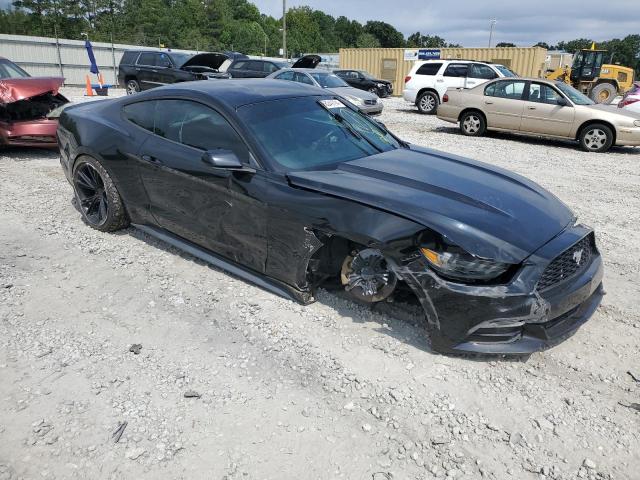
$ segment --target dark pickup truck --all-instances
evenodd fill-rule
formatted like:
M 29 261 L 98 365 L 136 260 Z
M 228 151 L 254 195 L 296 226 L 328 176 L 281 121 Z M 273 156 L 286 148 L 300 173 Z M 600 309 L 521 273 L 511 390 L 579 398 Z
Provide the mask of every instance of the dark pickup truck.
M 132 94 L 162 85 L 195 80 L 220 79 L 230 78 L 229 74 L 222 70 L 223 65 L 228 64 L 234 60 L 247 57 L 236 52 L 191 54 L 179 52 L 152 50 L 126 50 L 119 64 L 118 80 L 119 86 L 126 88 L 128 94 Z

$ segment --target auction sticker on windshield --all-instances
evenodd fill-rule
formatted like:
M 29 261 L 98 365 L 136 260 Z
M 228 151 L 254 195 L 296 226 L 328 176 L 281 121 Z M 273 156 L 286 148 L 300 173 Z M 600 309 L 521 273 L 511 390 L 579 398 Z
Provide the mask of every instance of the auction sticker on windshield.
M 331 109 L 346 108 L 346 104 L 345 106 L 340 100 L 334 99 L 328 99 L 326 100 L 320 100 L 319 102 L 323 107 L 327 109 Z

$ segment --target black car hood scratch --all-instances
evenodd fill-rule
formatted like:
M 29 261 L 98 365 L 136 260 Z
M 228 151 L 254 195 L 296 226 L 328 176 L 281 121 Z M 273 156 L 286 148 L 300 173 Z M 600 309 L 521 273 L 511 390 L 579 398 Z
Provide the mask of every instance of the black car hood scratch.
M 343 163 L 333 170 L 290 172 L 287 177 L 292 185 L 355 201 L 405 217 L 434 230 L 471 253 L 481 257 L 509 263 L 519 263 L 565 229 L 574 219 L 572 212 L 554 195 L 528 179 L 493 166 L 432 150 L 413 147 L 409 149 L 398 149 Z

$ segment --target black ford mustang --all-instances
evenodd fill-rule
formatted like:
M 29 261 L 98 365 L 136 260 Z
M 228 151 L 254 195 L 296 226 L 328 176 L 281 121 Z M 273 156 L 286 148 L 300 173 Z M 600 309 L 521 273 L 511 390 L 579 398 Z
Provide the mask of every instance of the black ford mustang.
M 342 287 L 359 301 L 375 302 L 397 298 L 419 301 L 425 312 L 433 349 L 445 352 L 527 353 L 548 347 L 569 336 L 591 316 L 602 298 L 602 263 L 591 229 L 575 224 L 575 217 L 563 203 L 535 183 L 507 171 L 475 161 L 404 143 L 382 126 L 340 98 L 311 86 L 268 80 L 240 80 L 236 82 L 192 82 L 163 87 L 131 97 L 72 106 L 63 112 L 58 131 L 63 167 L 86 223 L 100 231 L 113 231 L 132 224 L 161 239 L 270 290 L 305 303 L 312 302 L 315 288 L 328 282 Z

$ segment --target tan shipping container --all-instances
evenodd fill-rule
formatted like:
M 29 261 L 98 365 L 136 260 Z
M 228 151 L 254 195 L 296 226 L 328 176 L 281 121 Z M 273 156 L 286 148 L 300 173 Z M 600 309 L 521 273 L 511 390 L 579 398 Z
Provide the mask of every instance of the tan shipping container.
M 404 79 L 413 65 L 414 60 L 405 60 L 405 50 L 417 51 L 417 48 L 349 48 L 340 50 L 339 64 L 341 69 L 354 69 L 365 70 L 377 77 L 393 82 L 394 90 L 394 95 L 401 95 L 404 87 Z M 441 59 L 461 59 L 485 61 L 503 64 L 521 76 L 526 77 L 540 77 L 544 74 L 546 54 L 546 49 L 540 47 L 512 48 L 440 48 Z

